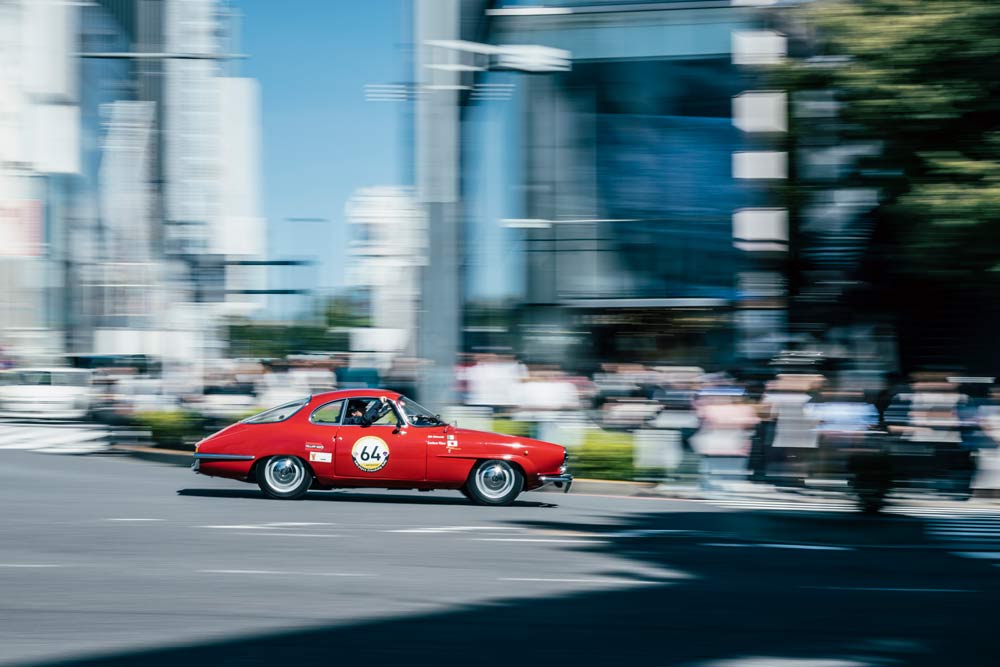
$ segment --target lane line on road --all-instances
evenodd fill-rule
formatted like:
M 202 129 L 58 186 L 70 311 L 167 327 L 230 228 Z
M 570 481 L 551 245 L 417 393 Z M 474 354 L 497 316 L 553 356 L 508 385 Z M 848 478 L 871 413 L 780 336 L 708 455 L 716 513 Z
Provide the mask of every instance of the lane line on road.
M 802 588 L 816 590 L 862 591 L 875 592 L 905 592 L 928 593 L 978 593 L 978 590 L 966 589 L 930 588 L 881 587 L 861 587 L 839 586 L 802 586 Z
M 662 535 L 701 535 L 705 532 L 697 530 L 675 529 L 638 529 L 634 530 L 626 530 L 603 534 L 608 537 L 619 538 L 638 538 Z
M 152 522 L 165 521 L 165 519 L 157 518 L 130 518 L 125 517 L 121 518 L 109 518 L 105 519 L 106 521 L 123 522 Z
M 541 543 L 585 544 L 606 544 L 608 540 L 578 539 L 521 538 L 469 538 L 476 541 L 501 542 L 518 542 Z
M 338 525 L 338 524 L 327 522 L 270 522 L 262 525 L 269 527 L 298 527 L 319 526 Z
M 985 552 L 968 551 L 964 552 L 952 552 L 952 555 L 966 558 L 990 560 L 1000 560 L 1000 552 Z
M 757 545 L 764 548 L 796 549 L 807 550 L 843 551 L 855 551 L 856 549 L 852 547 L 825 545 L 792 544 L 774 543 L 765 543 Z
M 384 530 L 380 532 L 393 533 L 426 534 L 434 534 L 458 532 L 485 531 L 519 531 L 524 529 L 516 527 L 478 526 L 453 526 L 449 527 L 435 527 L 415 528 Z
M 771 543 L 739 543 L 717 542 L 709 542 L 707 543 L 702 543 L 698 546 L 711 547 L 742 548 L 767 548 L 790 549 L 808 550 L 829 551 L 856 551 L 857 549 L 853 547 L 826 545 L 791 544 Z
M 664 582 L 618 578 L 511 578 L 498 578 L 499 581 L 522 582 L 545 583 L 573 583 L 596 584 L 625 584 L 656 585 Z
M 298 575 L 299 573 L 287 571 L 261 570 L 237 569 L 207 569 L 203 570 L 198 570 L 199 573 L 218 574 L 255 575 Z M 369 574 L 347 573 L 318 572 L 309 571 L 308 576 L 348 577 L 368 577 L 375 576 Z
M 247 531 L 245 532 L 234 532 L 229 534 L 238 535 L 247 535 L 279 537 L 300 537 L 323 538 L 341 538 L 345 536 L 340 534 L 320 533 L 293 533 L 280 531 L 270 532 Z

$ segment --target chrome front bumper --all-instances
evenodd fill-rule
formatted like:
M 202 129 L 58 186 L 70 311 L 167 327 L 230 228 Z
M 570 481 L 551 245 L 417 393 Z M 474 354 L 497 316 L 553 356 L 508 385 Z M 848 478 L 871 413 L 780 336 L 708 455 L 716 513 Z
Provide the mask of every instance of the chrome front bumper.
M 573 479 L 572 475 L 566 474 L 562 474 L 558 475 L 540 475 L 539 480 L 541 483 L 540 488 L 549 484 L 553 484 L 557 488 L 561 488 L 565 494 L 569 492 Z

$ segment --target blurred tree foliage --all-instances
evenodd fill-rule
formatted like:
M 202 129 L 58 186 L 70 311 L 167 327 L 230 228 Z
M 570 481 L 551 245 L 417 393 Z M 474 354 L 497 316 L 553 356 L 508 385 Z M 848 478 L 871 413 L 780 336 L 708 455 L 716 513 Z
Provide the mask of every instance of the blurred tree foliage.
M 879 186 L 882 202 L 877 214 L 883 246 L 880 259 L 890 277 L 949 283 L 957 281 L 993 282 L 1000 274 L 1000 3 L 996 0 L 856 0 L 819 2 L 805 8 L 808 26 L 815 29 L 813 45 L 821 57 L 794 59 L 776 72 L 777 83 L 793 95 L 801 91 L 832 90 L 841 106 L 839 115 L 841 135 L 845 140 L 879 142 L 879 156 L 860 163 L 857 178 Z M 791 140 L 796 142 L 794 119 Z
M 347 297 L 337 296 L 327 300 L 323 308 L 324 319 L 327 327 L 332 328 L 346 328 L 371 327 L 371 322 L 367 316 L 360 314 L 361 308 Z
M 233 321 L 227 326 L 230 356 L 253 358 L 282 358 L 290 354 L 299 354 L 315 352 L 340 352 L 349 350 L 349 329 L 371 326 L 369 318 L 359 313 L 364 309 L 347 297 L 335 296 L 322 303 L 320 322 L 263 323 L 246 320 Z
M 178 410 L 179 411 L 149 411 L 137 413 L 131 420 L 137 425 L 148 429 L 153 440 L 157 446 L 176 449 L 180 448 L 193 449 L 193 443 L 205 434 L 205 420 L 195 412 Z
M 582 478 L 618 480 L 630 480 L 635 478 L 636 472 L 633 463 L 634 436 L 629 432 L 612 432 L 595 429 L 587 432 L 581 445 L 570 450 L 569 470 L 573 475 Z
M 228 329 L 229 353 L 232 357 L 255 358 L 282 358 L 288 355 L 318 352 L 334 352 L 347 350 L 349 345 L 348 334 L 344 332 L 333 331 L 324 326 L 308 324 L 274 324 L 243 322 L 229 324 Z

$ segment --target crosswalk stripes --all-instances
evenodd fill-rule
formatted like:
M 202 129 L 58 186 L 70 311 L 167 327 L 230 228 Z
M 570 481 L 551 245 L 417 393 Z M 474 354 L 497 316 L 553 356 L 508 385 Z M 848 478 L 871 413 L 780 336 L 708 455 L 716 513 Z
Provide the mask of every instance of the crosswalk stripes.
M 883 510 L 885 514 L 924 520 L 926 536 L 943 546 L 951 546 L 957 550 L 970 549 L 958 554 L 967 557 L 982 558 L 982 552 L 973 550 L 990 549 L 989 553 L 995 554 L 1000 567 L 1000 507 L 943 500 L 939 503 L 905 501 L 892 503 Z M 708 500 L 711 504 L 731 509 L 810 512 L 857 512 L 857 506 L 849 496 L 841 499 L 827 497 L 819 501 L 756 497 L 752 498 L 723 498 Z
M 962 544 L 990 545 L 994 548 L 1000 548 L 1000 513 L 992 516 L 973 516 L 938 518 L 931 519 L 928 523 L 927 533 L 938 541 Z
M 719 497 L 707 500 L 711 504 L 731 509 L 791 511 L 828 512 L 849 512 L 856 511 L 856 504 L 849 498 L 825 498 L 821 501 L 772 498 L 774 499 L 762 498 Z
M 821 499 L 815 499 L 788 497 L 743 497 L 735 496 L 706 499 L 705 502 L 718 506 L 733 509 L 816 512 L 857 512 L 858 506 L 854 499 L 847 493 L 842 497 L 825 497 Z M 938 504 L 929 504 L 925 499 L 918 502 L 908 501 L 891 502 L 883 511 L 887 514 L 929 519 L 978 521 L 989 522 L 995 521 L 1000 522 L 1000 506 L 976 505 L 943 499 Z
M 101 425 L 73 423 L 58 424 L 16 423 L 0 423 L 0 449 L 10 449 L 29 450 L 47 453 L 74 454 L 85 454 L 106 451 L 110 446 L 110 433 L 107 427 Z

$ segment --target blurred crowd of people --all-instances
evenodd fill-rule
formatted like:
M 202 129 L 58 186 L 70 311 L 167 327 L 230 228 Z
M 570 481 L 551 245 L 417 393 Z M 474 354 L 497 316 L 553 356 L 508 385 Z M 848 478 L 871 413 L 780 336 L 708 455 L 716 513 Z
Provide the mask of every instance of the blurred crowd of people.
M 734 372 L 708 373 L 697 367 L 606 364 L 590 377 L 570 374 L 551 366 L 530 366 L 504 355 L 479 355 L 467 358 L 457 374 L 464 403 L 489 409 L 493 414 L 533 423 L 538 437 L 556 433 L 569 448 L 582 441 L 566 424 L 635 434 L 636 467 L 659 468 L 666 476 L 686 458 L 696 460 L 705 488 L 733 487 L 753 481 L 785 485 L 836 486 L 845 483 L 856 453 L 878 451 L 890 458 L 895 484 L 932 489 L 966 498 L 976 486 L 993 488 L 997 477 L 994 451 L 1000 441 L 1000 389 L 993 378 L 969 377 L 943 372 L 916 373 L 909 377 L 871 372 L 778 372 L 750 377 Z
M 500 423 L 517 423 L 524 434 L 561 444 L 572 450 L 582 446 L 595 431 L 607 436 L 602 442 L 628 442 L 632 450 L 615 450 L 649 478 L 675 479 L 684 474 L 696 475 L 706 490 L 737 487 L 752 482 L 786 485 L 837 486 L 850 477 L 852 461 L 860 453 L 878 451 L 890 458 L 894 484 L 932 489 L 966 498 L 977 488 L 1000 488 L 1000 465 L 996 462 L 1000 432 L 1000 388 L 993 378 L 963 377 L 955 373 L 927 372 L 905 377 L 871 371 L 775 368 L 771 373 L 708 372 L 698 367 L 607 363 L 591 374 L 572 373 L 552 364 L 532 365 L 505 354 L 467 354 L 455 368 L 456 405 L 437 405 L 446 418 L 491 431 Z M 424 361 L 408 358 L 379 359 L 346 353 L 329 355 L 302 355 L 279 359 L 230 359 L 206 363 L 198 375 L 160 367 L 156 362 L 110 364 L 90 370 L 87 417 L 108 423 L 128 423 L 145 413 L 182 412 L 199 414 L 211 428 L 306 395 L 340 388 L 385 387 L 417 398 Z M 80 406 L 86 383 L 74 376 L 73 403 Z M 67 374 L 36 372 L 31 377 L 60 377 Z M 15 396 L 16 386 L 4 389 Z

